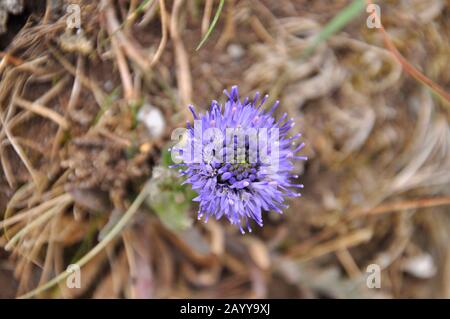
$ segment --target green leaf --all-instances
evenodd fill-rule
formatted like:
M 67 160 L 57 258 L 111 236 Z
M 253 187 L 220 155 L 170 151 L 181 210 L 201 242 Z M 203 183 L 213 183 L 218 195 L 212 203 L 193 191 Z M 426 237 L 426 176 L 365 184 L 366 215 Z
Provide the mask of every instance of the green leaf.
M 149 195 L 147 199 L 147 204 L 154 212 L 165 226 L 170 229 L 178 231 L 186 229 L 192 225 L 193 221 L 192 217 L 189 214 L 190 208 L 192 204 L 192 200 L 195 196 L 195 192 L 187 185 L 181 185 L 181 180 L 173 170 L 163 166 L 158 166 L 153 169 L 153 175 L 150 181 L 150 188 Z
M 163 148 L 162 152 L 161 161 L 161 165 L 165 167 L 169 167 L 171 165 L 175 164 L 172 160 L 172 156 L 170 150 L 169 152 L 169 148 L 167 145 Z
M 216 12 L 212 22 L 203 38 L 197 47 L 196 50 L 197 51 L 202 47 L 207 40 L 214 29 L 218 21 L 222 11 L 225 1 L 226 0 L 221 0 L 218 8 Z
M 344 27 L 365 8 L 366 4 L 366 0 L 354 0 L 352 3 L 343 9 L 329 22 L 325 26 L 313 40 L 311 44 L 307 47 L 304 50 L 301 54 L 300 58 L 305 58 L 312 54 L 318 45 L 333 35 L 338 32 Z

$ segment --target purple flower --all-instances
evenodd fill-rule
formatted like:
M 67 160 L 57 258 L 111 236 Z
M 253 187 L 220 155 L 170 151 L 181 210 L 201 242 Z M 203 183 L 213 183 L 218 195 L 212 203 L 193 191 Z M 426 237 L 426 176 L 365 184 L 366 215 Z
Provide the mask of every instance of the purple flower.
M 301 196 L 295 189 L 303 188 L 303 184 L 296 184 L 293 180 L 299 177 L 291 173 L 294 167 L 293 160 L 306 160 L 306 157 L 296 155 L 304 146 L 304 142 L 297 146 L 294 142 L 301 134 L 288 137 L 289 131 L 294 124 L 293 119 L 287 119 L 286 112 L 278 121 L 272 116 L 279 103 L 275 102 L 271 109 L 266 112 L 262 107 L 269 96 L 259 99 L 258 92 L 252 101 L 247 98 L 241 101 L 238 94 L 238 87 L 233 86 L 230 93 L 224 91 L 228 98 L 224 106 L 213 100 L 209 110 L 204 114 L 197 114 L 192 106 L 189 107 L 195 120 L 194 127 L 187 123 L 187 141 L 180 147 L 171 149 L 180 154 L 183 162 L 172 166 L 183 168 L 178 171 L 185 177 L 184 183 L 189 183 L 199 196 L 193 199 L 199 203 L 198 218 L 207 220 L 212 214 L 217 220 L 224 216 L 233 224 L 239 226 L 242 233 L 244 233 L 243 225 L 251 232 L 250 220 L 254 220 L 259 226 L 263 226 L 262 211 L 282 213 L 282 209 L 287 208 L 284 198 Z

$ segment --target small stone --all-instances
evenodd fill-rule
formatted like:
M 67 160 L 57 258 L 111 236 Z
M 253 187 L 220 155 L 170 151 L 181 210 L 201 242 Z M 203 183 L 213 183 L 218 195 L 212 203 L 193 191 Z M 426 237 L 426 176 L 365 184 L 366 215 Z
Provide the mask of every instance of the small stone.
M 164 117 L 161 111 L 155 107 L 148 104 L 144 104 L 140 109 L 138 113 L 138 120 L 144 124 L 147 128 L 151 136 L 156 138 L 160 137 L 163 133 L 166 125 Z
M 149 152 L 151 149 L 151 144 L 149 143 L 145 143 L 141 145 L 140 148 L 140 152 L 145 154 Z
M 411 257 L 406 259 L 403 265 L 403 270 L 408 273 L 418 278 L 425 279 L 431 278 L 436 275 L 437 271 L 433 258 L 430 254 L 423 253 L 419 255 Z
M 238 60 L 243 57 L 244 53 L 245 55 L 245 50 L 240 45 L 236 44 L 230 44 L 227 49 L 227 53 L 229 54 L 232 59 Z

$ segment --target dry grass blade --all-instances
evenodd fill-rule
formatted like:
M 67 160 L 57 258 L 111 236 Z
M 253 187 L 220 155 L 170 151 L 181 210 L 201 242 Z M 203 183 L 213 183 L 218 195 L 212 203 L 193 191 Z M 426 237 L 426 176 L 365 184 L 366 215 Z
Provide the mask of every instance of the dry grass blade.
M 372 238 L 373 234 L 373 230 L 370 228 L 363 229 L 357 230 L 352 233 L 336 238 L 338 239 L 333 240 L 317 245 L 309 250 L 305 253 L 300 256 L 290 256 L 296 258 L 303 262 L 308 260 L 322 256 L 329 253 L 348 248 L 367 242 Z
M 223 7 L 225 3 L 225 0 L 220 0 L 219 6 L 216 12 L 212 22 L 208 29 L 206 33 L 203 37 L 201 41 L 197 47 L 196 46 L 196 51 L 198 51 L 204 44 L 206 42 L 213 31 L 220 17 Z
M 105 104 L 106 98 L 105 94 L 100 87 L 96 82 L 80 72 L 77 72 L 77 68 L 75 67 L 53 47 L 50 45 L 48 45 L 48 48 L 52 54 L 65 69 L 74 76 L 78 77 L 82 85 L 89 89 L 93 94 L 96 100 L 97 104 L 101 106 Z
M 68 30 L 66 6 L 70 1 L 49 1 L 42 5 L 26 0 L 27 12 L 9 17 L 7 35 L 0 35 L 0 139 L 0 296 L 67 298 L 196 298 L 276 298 L 447 297 L 450 285 L 449 264 L 450 146 L 449 113 L 439 108 L 446 100 L 450 71 L 447 64 L 450 50 L 446 0 L 413 0 L 380 2 L 384 30 L 369 30 L 364 9 L 372 1 L 212 0 L 195 1 L 129 0 L 76 1 L 80 9 L 82 31 Z M 303 151 L 310 161 L 296 164 L 292 171 L 305 186 L 302 197 L 287 200 L 285 214 L 264 213 L 264 226 L 244 236 L 224 219 L 183 225 L 183 229 L 171 230 L 163 212 L 152 213 L 152 194 L 147 207 L 138 208 L 149 195 L 146 183 L 159 163 L 169 164 L 170 130 L 191 118 L 186 104 L 195 103 L 204 115 L 210 100 L 226 101 L 219 93 L 236 84 L 243 96 L 269 93 L 266 105 L 280 99 L 280 105 L 273 113 L 275 120 L 293 118 L 297 123 L 289 135 L 302 133 L 307 146 Z M 155 107 L 163 114 L 163 133 L 156 137 L 138 115 L 141 107 Z M 190 218 L 199 207 L 178 189 L 178 181 L 167 181 L 178 190 L 173 202 L 183 204 L 174 218 Z M 366 289 L 363 266 L 377 262 L 383 271 L 382 289 Z M 64 280 L 68 278 L 67 265 L 77 263 L 82 267 L 81 289 L 69 289 Z M 429 272 L 421 273 L 416 261 L 425 258 Z M 434 98 L 433 94 L 441 94 L 442 102 Z M 165 196 L 173 188 L 161 189 Z M 313 52 L 302 60 L 299 55 Z M 7 289 L 8 280 L 16 284 Z
M 53 121 L 58 124 L 61 128 L 65 129 L 69 129 L 69 124 L 67 120 L 61 115 L 45 106 L 37 103 L 35 101 L 34 103 L 18 97 L 15 98 L 15 103 L 21 107 L 22 107 L 27 110 L 40 115 Z
M 39 226 L 47 221 L 52 218 L 55 214 L 62 213 L 66 207 L 72 203 L 72 197 L 67 194 L 65 196 L 61 196 L 55 203 L 54 206 L 49 209 L 45 212 L 40 214 L 40 216 L 29 223 L 11 238 L 5 246 L 5 250 L 7 251 L 11 250 L 14 245 L 25 235 L 31 230 L 38 226 Z
M 182 105 L 189 105 L 192 101 L 192 78 L 189 64 L 189 60 L 180 32 L 179 17 L 184 0 L 175 0 L 172 12 L 170 24 L 170 28 L 172 39 L 174 43 L 175 51 L 175 55 L 177 70 L 177 81 L 180 92 Z M 187 119 L 188 113 L 187 108 L 185 106 L 183 109 Z
M 205 2 L 204 11 L 202 19 L 201 29 L 202 35 L 203 36 L 205 35 L 208 29 L 209 24 L 210 26 L 211 13 L 212 15 L 213 0 L 206 0 Z
M 4 123 L 3 119 L 0 119 L 1 120 L 4 131 L 9 141 L 21 160 L 27 169 L 33 180 L 37 188 L 41 185 L 42 179 L 40 174 L 33 167 L 30 161 L 21 147 L 11 133 L 7 123 Z
M 423 198 L 384 204 L 376 207 L 372 209 L 364 210 L 359 210 L 349 213 L 348 218 L 354 218 L 368 216 L 378 215 L 392 212 L 405 211 L 403 210 L 414 209 L 425 208 L 450 205 L 450 196 L 443 196 L 445 197 Z
M 138 211 L 139 207 L 140 207 L 147 197 L 150 189 L 150 185 L 151 184 L 147 183 L 133 202 L 127 211 L 119 221 L 114 226 L 108 233 L 98 244 L 79 260 L 75 263 L 81 268 L 86 264 L 106 247 L 115 237 L 119 235 L 124 228 L 131 220 Z M 56 285 L 63 280 L 67 278 L 71 274 L 68 272 L 63 272 L 56 277 L 39 287 L 30 292 L 27 293 L 19 298 L 24 299 L 31 298 L 52 287 Z
M 391 39 L 388 33 L 385 29 L 381 23 L 380 31 L 381 29 L 386 46 L 392 54 L 402 66 L 405 71 L 418 81 L 422 83 L 427 86 L 440 97 L 444 100 L 446 106 L 450 108 L 450 93 L 446 92 L 445 89 L 430 79 L 421 72 L 405 59 L 397 49 Z M 372 4 L 372 0 L 367 0 L 367 3 Z M 381 21 L 380 17 L 377 18 Z
M 71 197 L 69 194 L 65 194 L 58 196 L 47 201 L 46 201 L 39 205 L 30 209 L 28 209 L 15 215 L 10 217 L 6 216 L 4 218 L 0 223 L 0 228 L 4 228 L 4 232 L 7 233 L 5 228 L 10 226 L 16 223 L 23 221 L 27 219 L 33 219 L 37 216 L 42 214 L 44 211 L 48 210 L 58 204 L 67 202 Z
M 22 59 L 15 57 L 11 55 L 6 52 L 1 52 L 0 50 L 0 57 L 2 57 L 2 61 L 0 63 L 0 71 L 2 67 L 1 66 L 5 64 L 12 64 L 17 66 L 23 64 L 24 62 Z
M 163 0 L 159 0 L 160 14 L 161 25 L 162 33 L 162 37 L 159 45 L 158 46 L 157 50 L 154 55 L 150 64 L 150 68 L 157 64 L 161 57 L 167 44 L 168 38 L 168 28 L 169 30 L 168 21 L 168 15 L 166 10 L 165 1 Z

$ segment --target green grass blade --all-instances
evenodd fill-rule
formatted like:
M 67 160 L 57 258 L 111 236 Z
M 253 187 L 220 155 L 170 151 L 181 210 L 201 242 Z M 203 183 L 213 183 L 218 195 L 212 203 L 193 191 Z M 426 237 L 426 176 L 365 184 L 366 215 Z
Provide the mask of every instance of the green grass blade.
M 206 33 L 201 41 L 197 47 L 196 46 L 196 51 L 198 51 L 204 44 L 207 40 L 214 29 L 218 21 L 222 11 L 225 1 L 226 0 L 220 0 L 220 3 L 218 8 L 216 12 L 212 22 L 209 27 Z
M 333 35 L 338 32 L 344 27 L 365 8 L 366 4 L 366 0 L 354 0 L 353 2 L 343 9 L 328 23 L 325 26 L 313 40 L 311 44 L 303 51 L 300 57 L 305 58 L 309 56 L 316 48 L 319 44 L 326 40 Z

